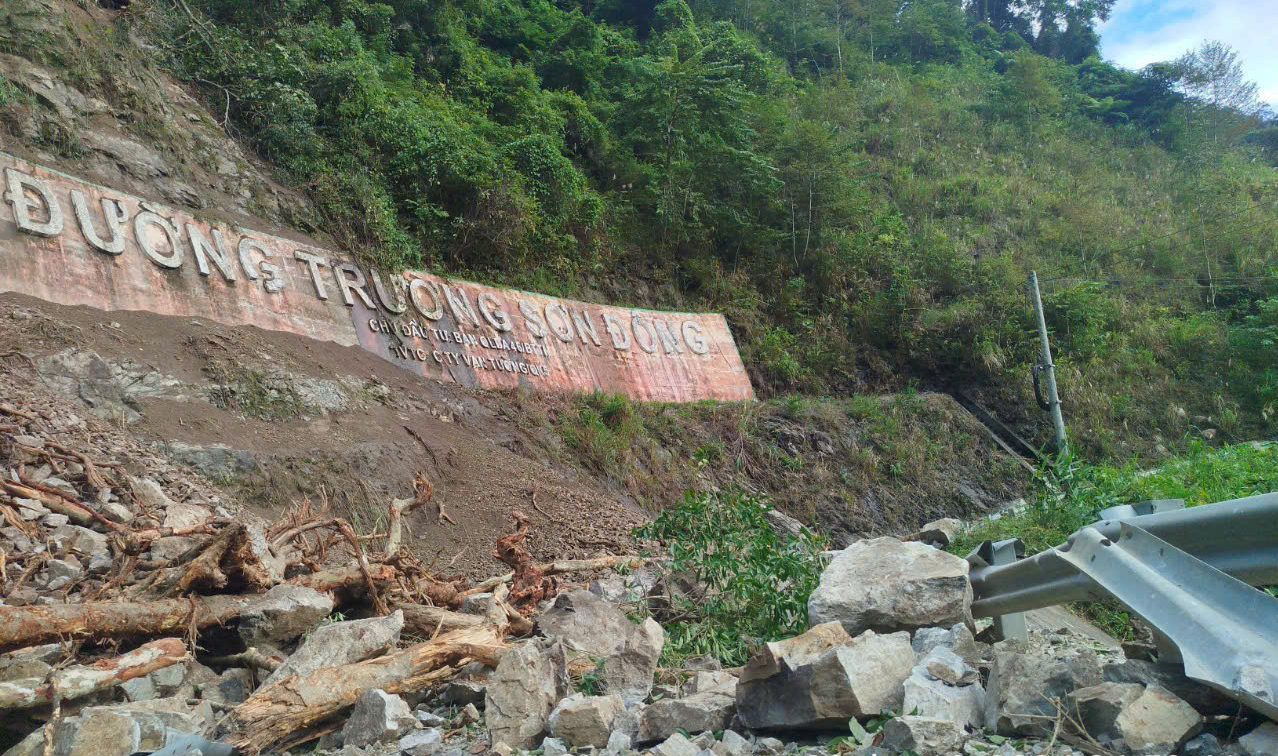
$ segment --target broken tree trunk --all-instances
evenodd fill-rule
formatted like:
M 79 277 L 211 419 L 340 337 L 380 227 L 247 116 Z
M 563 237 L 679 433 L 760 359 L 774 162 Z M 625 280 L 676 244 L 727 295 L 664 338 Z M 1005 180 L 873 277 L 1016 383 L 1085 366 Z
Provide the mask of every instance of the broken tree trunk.
M 491 624 L 485 617 L 451 611 L 443 608 L 413 604 L 400 604 L 395 607 L 403 611 L 405 620 L 404 625 L 404 632 L 426 638 L 432 638 L 439 634 L 480 627 Z M 532 632 L 534 624 L 503 603 L 503 609 L 506 609 L 509 632 L 513 635 L 525 635 Z
M 102 660 L 90 665 L 77 665 L 58 670 L 49 676 L 14 680 L 0 683 L 0 710 L 16 709 L 52 703 L 55 696 L 63 700 L 72 700 L 122 683 L 185 660 L 188 656 L 185 644 L 177 638 L 164 638 L 147 643 L 130 652 L 111 659 Z
M 252 755 L 275 745 L 353 704 L 362 692 L 370 688 L 378 688 L 392 694 L 414 691 L 451 673 L 449 667 L 467 659 L 478 660 L 495 667 L 505 649 L 498 628 L 488 625 L 458 630 L 389 655 L 352 664 L 322 668 L 301 676 L 289 675 L 261 688 L 234 710 L 238 727 L 228 742 Z
M 0 607 L 0 652 L 71 638 L 88 637 L 98 640 L 107 638 L 162 635 L 173 633 L 184 634 L 193 627 L 200 629 L 227 622 L 253 607 L 262 597 L 209 596 L 141 602 L 97 602 L 16 607 Z

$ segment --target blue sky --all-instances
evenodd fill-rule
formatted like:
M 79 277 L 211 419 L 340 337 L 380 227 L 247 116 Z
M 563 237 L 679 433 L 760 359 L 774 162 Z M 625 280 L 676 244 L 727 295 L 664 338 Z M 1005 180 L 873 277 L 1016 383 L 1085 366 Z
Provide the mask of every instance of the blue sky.
M 1261 99 L 1278 110 L 1278 0 L 1197 0 L 1117 0 L 1110 20 L 1100 27 L 1103 57 L 1127 68 L 1138 69 L 1151 62 L 1174 59 L 1207 39 L 1219 39 L 1237 49 L 1248 79 L 1257 82 Z

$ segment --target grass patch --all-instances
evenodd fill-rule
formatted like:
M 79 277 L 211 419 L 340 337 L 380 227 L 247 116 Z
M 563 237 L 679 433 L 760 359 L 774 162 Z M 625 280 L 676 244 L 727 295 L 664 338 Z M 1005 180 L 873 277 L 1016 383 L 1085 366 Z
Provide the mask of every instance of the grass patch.
M 294 419 L 306 414 L 308 407 L 296 390 L 286 381 L 274 380 L 263 372 L 239 365 L 233 365 L 220 361 L 213 361 L 203 369 L 213 383 L 209 390 L 210 401 L 217 407 L 253 418 L 266 421 L 278 421 Z

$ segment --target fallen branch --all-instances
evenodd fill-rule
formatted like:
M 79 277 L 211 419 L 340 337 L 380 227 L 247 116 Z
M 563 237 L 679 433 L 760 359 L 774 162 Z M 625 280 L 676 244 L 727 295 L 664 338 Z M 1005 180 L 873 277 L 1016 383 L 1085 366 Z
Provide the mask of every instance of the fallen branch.
M 235 654 L 207 657 L 201 657 L 200 662 L 207 665 L 228 666 L 239 666 L 256 668 L 272 673 L 282 665 L 285 658 L 277 654 L 268 654 L 255 647 L 249 647 L 245 651 Z
M 606 556 L 597 558 L 574 560 L 564 560 L 536 565 L 544 575 L 553 575 L 592 570 L 624 567 L 634 569 L 643 565 L 646 559 L 635 556 Z M 513 572 L 502 575 L 490 578 L 463 592 L 463 596 L 489 592 L 501 584 L 512 582 Z
M 415 604 L 401 604 L 396 607 L 404 612 L 404 631 L 423 638 L 431 638 L 438 634 L 475 628 L 492 624 L 485 617 L 451 611 L 440 607 L 426 606 Z M 519 636 L 530 634 L 534 628 L 533 623 L 503 602 L 502 606 L 507 616 L 508 633 Z
M 16 497 L 35 500 L 54 512 L 67 516 L 70 521 L 78 525 L 85 526 L 97 521 L 106 523 L 109 528 L 117 532 L 126 533 L 127 529 L 111 521 L 84 505 L 50 489 L 40 486 L 28 486 L 7 480 L 0 480 L 0 486 L 9 494 Z
M 261 601 L 262 596 L 207 596 L 140 602 L 99 602 L 16 607 L 0 606 L 0 652 L 72 638 L 90 637 L 95 640 L 135 636 L 154 636 L 188 632 L 224 623 L 251 609 Z
M 355 593 L 357 588 L 366 590 L 367 586 L 365 575 L 360 566 L 354 565 L 325 570 L 306 575 L 296 577 L 287 582 L 325 593 L 344 591 Z M 385 584 L 395 579 L 395 571 L 391 566 L 384 564 L 371 565 L 368 575 L 375 584 Z
M 414 691 L 439 678 L 440 671 L 465 659 L 474 659 L 495 667 L 505 649 L 500 639 L 500 630 L 490 625 L 453 632 L 389 655 L 353 664 L 322 668 L 301 676 L 289 675 L 261 688 L 234 710 L 238 726 L 228 742 L 253 755 L 296 735 L 302 730 L 320 722 L 353 703 L 363 691 L 375 687 L 392 694 Z
M 55 693 L 65 700 L 72 700 L 148 674 L 156 670 L 184 661 L 187 657 L 187 648 L 178 638 L 164 638 L 147 643 L 130 652 L 111 659 L 102 660 L 90 665 L 77 665 L 58 670 L 46 677 L 21 679 L 0 683 L 0 710 L 16 709 L 54 703 Z

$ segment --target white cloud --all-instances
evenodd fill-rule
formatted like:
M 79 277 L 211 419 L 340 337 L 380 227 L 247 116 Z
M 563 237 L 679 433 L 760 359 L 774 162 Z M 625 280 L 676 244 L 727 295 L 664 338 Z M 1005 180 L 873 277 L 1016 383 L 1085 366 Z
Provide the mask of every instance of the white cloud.
M 1102 52 L 1105 58 L 1127 68 L 1138 69 L 1150 63 L 1172 59 L 1198 46 L 1204 40 L 1220 40 L 1237 49 L 1246 77 L 1257 82 L 1261 99 L 1278 109 L 1278 0 L 1225 0 L 1221 2 L 1191 2 L 1187 0 L 1118 0 L 1110 21 L 1101 26 Z

